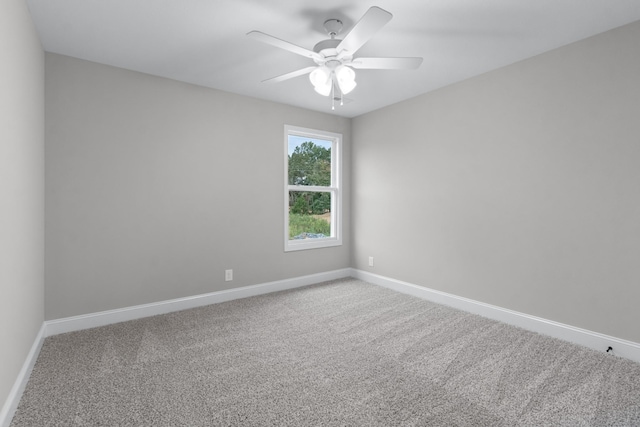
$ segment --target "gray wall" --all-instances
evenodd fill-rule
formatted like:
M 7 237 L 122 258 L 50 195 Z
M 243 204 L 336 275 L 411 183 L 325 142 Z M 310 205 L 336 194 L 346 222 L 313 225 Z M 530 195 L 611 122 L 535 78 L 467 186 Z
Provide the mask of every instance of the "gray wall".
M 19 0 L 3 0 L 0 4 L 0 406 L 4 403 L 16 379 L 43 321 L 43 309 L 44 289 L 43 285 L 44 189 L 43 175 L 44 127 L 44 55 L 27 9 L 26 2 Z
M 341 247 L 285 253 L 283 240 L 284 124 L 327 130 L 344 134 L 344 166 L 350 163 L 351 120 L 222 92 L 49 53 L 46 54 L 46 267 L 46 319 L 53 319 L 216 291 L 349 267 L 350 259 L 349 216 L 344 216 L 344 243 Z M 349 212 L 349 172 L 345 167 L 345 212 Z M 224 282 L 224 269 L 234 269 L 234 281 Z
M 353 265 L 357 268 L 472 299 L 634 341 L 640 342 L 640 202 L 640 21 L 603 34 L 363 116 L 353 119 L 352 181 Z M 375 256 L 375 268 L 367 267 L 367 256 Z
M 634 305 L 638 299 L 640 271 L 634 265 L 640 254 L 639 160 L 640 62 L 635 42 L 640 34 L 640 24 L 636 23 L 399 104 L 350 120 L 239 96 L 52 54 L 46 55 L 46 319 L 51 319 L 197 294 L 352 266 L 365 270 L 542 317 L 640 342 Z M 282 251 L 282 128 L 284 123 L 339 132 L 345 135 L 345 246 L 290 254 Z M 236 280 L 224 283 L 223 271 L 233 267 Z M 365 264 L 368 256 L 375 256 L 375 268 Z M 351 173 L 355 192 L 349 193 Z

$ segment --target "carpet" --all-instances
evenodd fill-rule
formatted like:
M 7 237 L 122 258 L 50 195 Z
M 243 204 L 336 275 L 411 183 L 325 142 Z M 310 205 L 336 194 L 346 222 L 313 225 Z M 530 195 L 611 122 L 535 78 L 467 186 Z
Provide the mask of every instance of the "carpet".
M 366 426 L 640 426 L 640 364 L 383 288 L 353 279 L 341 280 L 49 337 L 45 340 L 11 426 Z

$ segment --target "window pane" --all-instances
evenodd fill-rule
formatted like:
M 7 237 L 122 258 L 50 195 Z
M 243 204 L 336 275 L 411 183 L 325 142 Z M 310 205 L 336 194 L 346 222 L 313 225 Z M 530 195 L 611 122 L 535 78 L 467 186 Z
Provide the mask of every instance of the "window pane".
M 288 137 L 288 185 L 295 185 L 322 186 L 331 186 L 331 152 L 332 142 L 327 140 L 290 135 Z
M 311 192 L 289 191 L 289 240 L 318 239 L 327 238 L 331 237 L 331 192 Z

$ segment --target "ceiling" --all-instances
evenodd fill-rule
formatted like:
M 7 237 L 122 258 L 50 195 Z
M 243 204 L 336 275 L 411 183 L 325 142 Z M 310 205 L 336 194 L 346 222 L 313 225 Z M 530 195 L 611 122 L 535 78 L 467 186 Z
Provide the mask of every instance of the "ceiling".
M 354 117 L 512 63 L 640 19 L 640 0 L 322 0 L 103 0 L 27 0 L 43 46 L 47 51 L 253 97 L 348 117 Z M 247 37 L 249 31 L 258 30 L 308 49 L 327 37 L 322 25 L 326 19 L 337 18 L 344 22 L 343 37 L 368 9 L 374 5 L 391 12 L 394 17 L 362 47 L 355 56 L 375 57 L 416 56 L 425 58 L 418 70 L 356 70 L 357 88 L 348 95 L 346 104 L 331 111 L 331 99 L 317 94 L 306 75 L 278 83 L 261 83 L 266 79 L 312 65 L 312 60 Z

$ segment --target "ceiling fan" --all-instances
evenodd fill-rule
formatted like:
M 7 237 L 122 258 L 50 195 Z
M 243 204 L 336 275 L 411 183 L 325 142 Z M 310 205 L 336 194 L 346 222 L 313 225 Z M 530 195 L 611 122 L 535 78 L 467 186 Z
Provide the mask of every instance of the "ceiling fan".
M 342 31 L 343 23 L 338 19 L 329 19 L 323 23 L 330 38 L 317 43 L 312 50 L 307 49 L 258 31 L 252 31 L 246 34 L 257 40 L 297 54 L 312 59 L 316 65 L 307 67 L 265 80 L 263 82 L 275 83 L 280 82 L 303 75 L 308 74 L 316 92 L 324 96 L 332 95 L 333 100 L 339 100 L 343 103 L 343 95 L 351 92 L 357 86 L 354 69 L 384 69 L 389 70 L 396 69 L 401 70 L 418 69 L 424 58 L 416 57 L 384 58 L 376 57 L 364 57 L 354 58 L 356 51 L 360 48 L 379 30 L 392 18 L 392 14 L 376 6 L 369 9 L 343 39 L 335 38 Z M 335 94 L 337 88 L 339 97 Z

